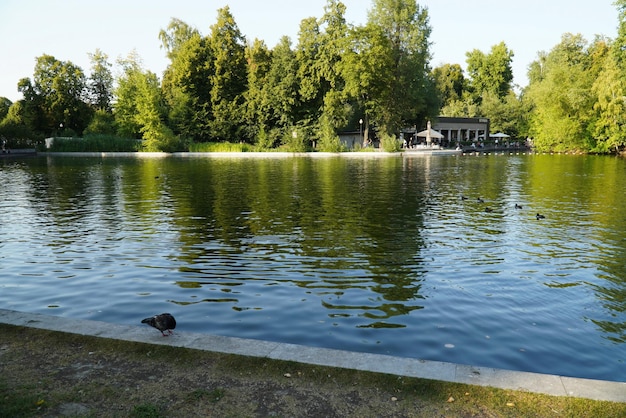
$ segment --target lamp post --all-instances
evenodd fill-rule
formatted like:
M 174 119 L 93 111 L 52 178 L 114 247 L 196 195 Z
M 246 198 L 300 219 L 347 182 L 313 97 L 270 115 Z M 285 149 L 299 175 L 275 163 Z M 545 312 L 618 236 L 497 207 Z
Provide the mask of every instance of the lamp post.
M 361 119 L 363 118 L 359 119 L 360 129 L 359 133 L 360 137 L 360 140 L 363 145 L 363 143 L 364 141 L 362 137 L 362 129 L 363 119 Z

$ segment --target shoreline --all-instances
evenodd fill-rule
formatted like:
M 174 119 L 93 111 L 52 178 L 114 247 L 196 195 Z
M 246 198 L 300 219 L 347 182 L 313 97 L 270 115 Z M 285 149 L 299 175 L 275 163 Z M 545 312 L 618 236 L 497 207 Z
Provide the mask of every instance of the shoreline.
M 351 158 L 380 158 L 412 156 L 440 156 L 463 155 L 462 151 L 458 150 L 438 149 L 425 149 L 423 150 L 407 150 L 399 152 L 372 151 L 370 152 L 339 152 L 335 153 L 329 152 L 175 152 L 171 153 L 161 152 L 39 152 L 35 155 L 43 156 L 84 157 L 122 157 L 145 158 L 166 158 L 170 157 L 183 158 L 283 158 L 291 157 L 310 158 L 330 158 L 334 157 Z
M 557 396 L 626 403 L 626 382 L 598 380 L 499 369 L 459 364 L 330 349 L 232 337 L 228 337 L 182 331 L 176 331 L 173 337 L 166 339 L 149 327 L 112 324 L 90 320 L 82 320 L 0 309 L 0 323 L 92 337 L 151 344 L 157 346 L 168 346 L 256 358 L 262 358 L 320 366 L 422 379 L 465 384 Z

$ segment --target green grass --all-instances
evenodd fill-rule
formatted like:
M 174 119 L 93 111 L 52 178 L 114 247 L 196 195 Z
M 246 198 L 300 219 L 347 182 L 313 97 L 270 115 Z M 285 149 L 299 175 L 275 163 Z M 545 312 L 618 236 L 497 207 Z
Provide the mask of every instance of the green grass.
M 145 403 L 147 404 L 142 404 L 134 407 L 130 413 L 130 417 L 135 418 L 159 418 L 164 416 L 161 412 L 161 408 L 155 404 Z
M 397 405 L 409 411 L 416 403 L 425 408 L 445 408 L 448 416 L 537 417 L 591 417 L 622 418 L 626 416 L 626 403 L 605 402 L 579 398 L 559 397 L 533 393 L 415 378 L 304 364 L 295 362 L 208 352 L 191 349 L 114 340 L 4 325 L 0 325 L 0 331 L 7 341 L 18 341 L 26 352 L 37 352 L 41 346 L 88 353 L 137 365 L 147 362 L 170 365 L 184 376 L 190 375 L 199 369 L 211 370 L 212 376 L 223 376 L 217 385 L 189 387 L 174 397 L 184 404 L 228 407 L 234 400 L 237 376 L 244 376 L 264 386 L 267 381 L 271 385 L 299 386 L 308 390 L 337 391 L 344 393 L 345 388 L 374 393 L 382 390 L 397 397 Z M 15 385 L 0 373 L 0 417 L 23 417 L 40 416 L 66 402 L 87 402 L 90 398 L 113 403 L 125 396 L 124 388 L 114 384 L 106 388 L 93 387 L 89 381 L 79 381 L 72 388 L 61 391 L 52 389 L 53 381 L 47 382 L 35 376 L 22 376 L 23 384 Z M 126 400 L 132 417 L 159 417 L 167 415 L 167 405 L 151 400 L 130 397 Z M 51 367 L 67 369 L 68 365 L 56 363 Z M 69 358 L 69 364 L 76 362 L 77 358 Z M 48 395 L 41 395 L 44 389 L 48 391 Z M 286 381 L 285 373 L 291 375 Z
M 45 402 L 36 392 L 36 388 L 25 386 L 10 389 L 5 381 L 0 376 L 0 417 L 13 417 L 34 416 L 41 412 L 46 406 Z

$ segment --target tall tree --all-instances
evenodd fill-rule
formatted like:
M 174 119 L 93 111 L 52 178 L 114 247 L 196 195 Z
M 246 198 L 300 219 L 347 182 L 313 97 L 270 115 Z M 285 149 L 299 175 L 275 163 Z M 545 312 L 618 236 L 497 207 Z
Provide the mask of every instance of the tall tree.
M 479 50 L 474 50 L 466 54 L 467 60 L 467 69 L 470 79 L 470 86 L 475 98 L 480 99 L 484 93 L 492 93 L 501 99 L 506 97 L 512 90 L 512 86 L 513 74 L 511 64 L 514 55 L 512 51 L 508 49 L 505 43 L 503 42 L 491 47 L 490 53 L 486 54 Z
M 91 111 L 85 100 L 87 89 L 86 76 L 81 68 L 68 61 L 59 61 L 53 56 L 45 54 L 37 58 L 32 81 L 28 78 L 20 80 L 18 84 L 18 90 L 23 94 L 27 103 L 26 110 L 34 114 L 36 122 L 35 129 L 47 135 L 57 131 L 61 127 L 65 130 L 71 130 L 80 135 L 91 119 Z
M 268 127 L 268 115 L 265 97 L 267 78 L 271 66 L 272 58 L 272 54 L 263 40 L 255 39 L 253 43 L 246 48 L 246 57 L 248 70 L 247 77 L 248 88 L 245 94 L 245 137 L 252 142 L 258 140 L 259 134 L 266 131 Z
M 317 18 L 311 17 L 301 21 L 299 29 L 298 39 L 298 43 L 296 47 L 296 58 L 298 65 L 299 94 L 301 99 L 300 112 L 300 119 L 312 123 L 319 118 L 323 105 L 324 92 L 322 88 L 322 81 L 320 72 L 317 63 L 321 42 L 321 31 Z
M 111 102 L 113 94 L 113 76 L 111 70 L 112 65 L 108 61 L 108 56 L 97 48 L 94 53 L 88 54 L 91 62 L 91 74 L 88 81 L 89 87 L 89 96 L 91 104 L 95 109 L 107 112 L 111 112 Z
M 626 147 L 626 99 L 626 50 L 624 46 L 626 42 L 626 0 L 618 0 L 614 2 L 618 12 L 618 34 L 616 39 L 611 43 L 607 54 L 602 62 L 602 68 L 592 87 L 592 92 L 596 98 L 594 109 L 596 113 L 596 118 L 593 128 L 593 135 L 596 142 L 594 151 L 605 152 L 622 152 Z
M 168 121 L 173 130 L 184 137 L 196 141 L 207 141 L 212 138 L 210 130 L 211 110 L 211 78 L 213 74 L 213 55 L 207 39 L 203 37 L 196 31 L 188 30 L 179 30 L 178 36 L 181 32 L 189 35 L 182 38 L 171 35 L 177 41 L 168 54 L 171 60 L 164 74 L 163 81 L 163 91 L 168 107 Z M 176 29 L 183 24 L 177 21 Z
M 462 99 L 463 94 L 466 89 L 466 82 L 463 70 L 459 64 L 444 64 L 444 65 L 437 67 L 432 70 L 432 75 L 434 79 L 436 88 L 438 92 L 443 106 Z
M 176 18 L 172 18 L 169 23 L 167 29 L 162 29 L 159 33 L 159 38 L 162 44 L 161 47 L 166 50 L 166 54 L 171 61 L 175 61 L 178 53 L 185 48 L 186 42 L 195 37 L 200 35 L 199 31 L 181 20 Z
M 532 102 L 534 107 L 530 121 L 530 127 L 534 140 L 534 144 L 538 149 L 552 151 L 585 150 L 589 148 L 590 137 L 588 128 L 593 116 L 594 97 L 591 93 L 592 84 L 598 75 L 597 71 L 591 71 L 592 65 L 586 41 L 581 35 L 564 34 L 560 43 L 556 46 L 539 62 L 535 62 L 532 67 L 533 81 L 528 87 L 525 94 Z
M 295 59 L 295 54 L 291 49 L 290 41 L 288 37 L 282 37 L 280 41 L 272 51 L 271 64 L 269 71 L 266 78 L 265 92 L 262 96 L 266 101 L 265 105 L 266 111 L 266 123 L 270 126 L 278 128 L 284 134 L 284 130 L 293 126 L 295 122 L 295 111 L 298 101 L 297 65 Z
M 39 136 L 32 128 L 34 125 L 32 120 L 30 120 L 32 114 L 27 111 L 25 107 L 26 100 L 20 100 L 11 104 L 6 114 L 0 122 L 0 136 L 10 140 L 11 139 L 26 139 L 31 140 Z
M 212 119 L 210 123 L 212 137 L 221 140 L 234 140 L 241 139 L 243 133 L 241 129 L 244 119 L 244 94 L 247 88 L 247 68 L 245 56 L 245 39 L 237 26 L 228 6 L 218 10 L 217 22 L 212 26 L 209 41 L 213 57 L 213 67 L 214 71 L 210 78 L 211 92 Z
M 369 12 L 367 26 L 355 30 L 350 53 L 347 56 L 345 71 L 348 91 L 355 97 L 359 98 L 366 112 L 366 124 L 373 122 L 383 133 L 392 134 L 407 124 L 414 125 L 422 121 L 428 114 L 433 113 L 433 102 L 429 101 L 435 93 L 433 86 L 433 80 L 429 77 L 430 45 L 429 39 L 431 31 L 427 9 L 421 7 L 413 0 L 375 0 L 373 7 Z
M 144 139 L 143 148 L 147 151 L 174 151 L 180 147 L 178 140 L 164 122 L 166 113 L 166 108 L 157 76 L 152 72 L 143 70 L 139 56 L 133 52 L 124 60 L 119 60 L 123 70 L 123 75 L 118 79 L 116 95 L 115 117 L 121 136 L 139 138 Z
M 7 115 L 12 104 L 11 100 L 5 97 L 0 97 L 0 121 Z

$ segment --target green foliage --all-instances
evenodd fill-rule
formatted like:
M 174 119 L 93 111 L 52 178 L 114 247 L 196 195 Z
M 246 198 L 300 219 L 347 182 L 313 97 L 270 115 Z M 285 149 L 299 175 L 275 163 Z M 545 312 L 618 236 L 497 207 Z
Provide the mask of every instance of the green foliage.
M 524 110 L 521 99 L 520 101 L 511 90 L 508 95 L 502 98 L 498 97 L 495 93 L 488 92 L 483 95 L 482 102 L 480 106 L 480 114 L 489 115 L 490 121 L 490 130 L 493 132 L 503 132 L 509 134 L 514 138 L 518 138 L 524 134 L 520 129 L 524 129 L 525 125 L 523 117 L 527 114 Z
M 4 97 L 0 97 L 0 121 L 1 121 L 5 118 L 8 113 L 10 108 L 13 103 L 8 98 Z
M 192 152 L 252 152 L 257 150 L 251 145 L 244 143 L 218 142 L 206 142 L 202 143 L 191 143 L 189 146 L 189 151 Z
M 97 110 L 94 115 L 91 121 L 84 131 L 84 136 L 95 134 L 115 135 L 116 130 L 115 118 L 113 114 L 105 110 Z
M 187 42 L 192 39 L 201 37 L 197 29 L 191 27 L 180 19 L 172 18 L 166 30 L 161 30 L 159 33 L 159 39 L 161 40 L 162 46 L 167 52 L 168 58 L 173 62 L 175 61 L 179 54 L 187 49 Z
M 494 46 L 493 45 L 489 54 L 484 54 L 481 50 L 476 50 L 466 53 L 467 59 L 467 67 L 468 73 L 471 79 L 470 83 L 470 87 L 475 99 L 479 99 L 483 94 L 488 93 L 494 94 L 501 99 L 505 97 L 512 91 L 512 86 L 513 74 L 511 64 L 514 53 L 506 47 L 504 41 Z
M 400 151 L 402 146 L 401 142 L 398 138 L 393 135 L 388 134 L 383 131 L 380 135 L 381 148 L 386 152 L 396 152 Z
M 139 405 L 135 406 L 130 413 L 129 416 L 133 418 L 159 418 L 165 416 L 161 412 L 161 408 L 157 405 L 149 403 Z
M 168 125 L 175 134 L 198 141 L 206 141 L 211 139 L 209 125 L 211 117 L 211 99 L 210 95 L 211 87 L 210 78 L 213 73 L 213 55 L 206 39 L 197 31 L 174 18 L 168 29 L 174 33 L 161 31 L 161 37 L 169 40 L 164 41 L 171 62 L 164 74 L 162 86 L 163 95 L 167 105 Z
M 119 135 L 127 137 L 138 137 L 138 132 L 144 140 L 142 147 L 143 151 L 156 152 L 170 152 L 183 150 L 183 143 L 164 122 L 166 110 L 158 80 L 154 73 L 142 70 L 139 60 L 135 55 L 130 55 L 128 59 L 122 62 L 125 72 L 118 82 L 117 96 L 118 98 L 115 110 L 115 117 Z
M 597 140 L 591 151 L 600 152 L 607 152 L 614 151 L 618 152 L 626 147 L 626 79 L 619 70 L 616 59 L 612 53 L 606 59 L 606 65 L 597 78 L 592 87 L 592 91 L 595 95 L 596 101 L 594 108 L 596 115 L 593 126 L 593 137 Z
M 51 135 L 62 125 L 79 133 L 87 126 L 91 117 L 91 108 L 82 100 L 87 88 L 86 76 L 81 69 L 72 63 L 60 61 L 50 55 L 44 55 L 37 58 L 32 80 L 25 78 L 18 83 L 18 90 L 23 94 L 26 105 L 24 110 L 30 114 L 28 121 L 33 124 L 29 127 L 34 131 L 46 135 Z
M 562 152 L 567 151 L 587 151 L 592 140 L 588 130 L 593 117 L 594 98 L 591 91 L 594 81 L 598 76 L 598 69 L 592 65 L 593 60 L 586 42 L 580 35 L 565 34 L 559 44 L 538 64 L 541 68 L 541 76 L 533 80 L 525 93 L 534 105 L 530 121 L 530 132 L 534 139 L 534 145 L 538 150 Z
M 334 128 L 332 124 L 327 117 L 323 117 L 320 121 L 318 128 L 318 134 L 319 140 L 317 150 L 323 152 L 341 152 L 346 150 L 345 145 L 341 141 L 339 137 L 336 133 Z
M 266 130 L 264 126 L 260 127 L 256 140 L 256 145 L 259 150 L 268 150 L 272 148 L 274 143 L 274 140 L 270 134 Z
M 34 140 L 39 138 L 43 138 L 43 135 L 36 134 L 31 128 L 33 124 L 30 119 L 30 116 L 26 110 L 25 101 L 17 101 L 10 106 L 6 115 L 0 122 L 0 136 L 10 141 L 21 141 Z M 11 145 L 11 147 L 18 148 L 14 145 Z
M 309 144 L 310 142 L 310 134 L 306 128 L 302 127 L 297 127 L 293 126 L 285 129 L 281 142 L 281 149 L 285 151 L 292 152 L 305 152 L 310 150 Z
M 96 110 L 110 112 L 111 110 L 111 103 L 113 95 L 113 76 L 111 72 L 111 65 L 108 61 L 108 56 L 98 49 L 94 53 L 89 55 L 92 64 L 91 75 L 88 82 L 89 86 L 88 90 L 91 104 Z
M 71 138 L 67 137 L 59 138 L 54 138 L 52 146 L 48 151 L 55 152 L 135 152 L 139 150 L 140 146 L 140 141 L 133 139 L 121 138 L 116 136 L 99 134 L 91 134 L 81 138 Z
M 391 132 L 396 132 L 402 127 L 415 124 L 436 111 L 432 106 L 435 93 L 433 80 L 428 75 L 430 54 L 428 41 L 431 31 L 427 10 L 419 7 L 414 0 L 376 0 L 369 14 L 366 26 L 362 28 L 356 28 L 352 33 L 350 49 L 346 52 L 344 70 L 347 92 L 358 101 L 358 107 L 364 109 L 366 116 L 366 123 L 386 127 Z
M 263 41 L 256 39 L 251 46 L 246 47 L 246 57 L 248 64 L 248 88 L 245 94 L 244 136 L 248 139 L 253 140 L 263 137 L 266 133 L 261 134 L 260 130 L 264 128 L 267 123 L 268 115 L 265 98 L 267 81 L 267 76 L 271 66 L 272 54 Z
M 459 64 L 445 64 L 432 70 L 432 74 L 436 89 L 440 97 L 441 103 L 445 106 L 461 99 L 466 88 L 467 83 L 463 74 L 463 70 Z
M 143 140 L 141 150 L 148 152 L 169 152 L 184 151 L 184 144 L 168 127 L 161 123 L 155 125 L 147 128 L 143 132 L 144 142 Z
M 213 56 L 212 68 L 213 72 L 209 78 L 211 86 L 210 95 L 212 111 L 212 116 L 209 123 L 212 138 L 224 140 L 241 138 L 242 132 L 241 127 L 245 118 L 244 94 L 247 88 L 247 65 L 245 57 L 245 39 L 238 28 L 228 6 L 218 10 L 217 22 L 211 28 L 211 34 L 208 40 Z

